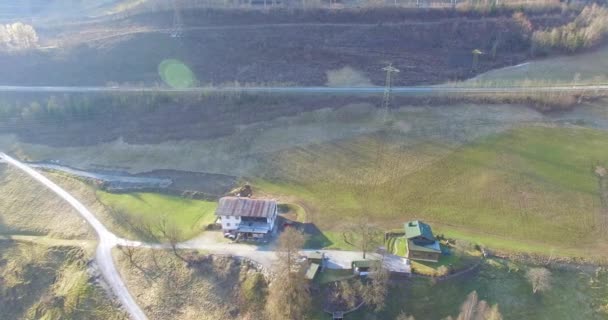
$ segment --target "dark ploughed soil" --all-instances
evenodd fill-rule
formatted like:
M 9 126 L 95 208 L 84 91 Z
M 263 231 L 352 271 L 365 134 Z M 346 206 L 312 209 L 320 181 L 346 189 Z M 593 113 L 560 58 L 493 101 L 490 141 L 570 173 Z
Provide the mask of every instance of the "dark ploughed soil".
M 390 62 L 403 71 L 395 79 L 395 85 L 431 84 L 466 78 L 490 69 L 519 63 L 528 58 L 529 44 L 509 12 L 487 16 L 472 13 L 462 14 L 447 10 L 390 10 L 343 11 L 334 13 L 326 11 L 292 12 L 225 11 L 191 10 L 183 14 L 186 30 L 182 38 L 172 38 L 166 32 L 139 33 L 93 40 L 77 33 L 86 31 L 78 28 L 104 29 L 104 25 L 98 24 L 67 27 L 59 32 L 78 46 L 17 55 L 0 54 L 1 85 L 105 85 L 109 82 L 147 84 L 163 83 L 158 74 L 158 65 L 165 59 L 171 58 L 181 60 L 192 69 L 201 84 L 222 84 L 235 81 L 255 84 L 326 85 L 328 71 L 348 66 L 360 71 L 376 85 L 384 84 L 384 74 L 380 69 Z M 131 17 L 125 20 L 108 22 L 106 27 L 128 30 L 128 25 L 158 29 L 171 27 L 172 13 L 168 12 Z M 567 22 L 572 15 L 556 12 L 529 15 L 533 25 L 537 29 Z M 481 56 L 478 70 L 472 71 L 472 49 L 479 49 L 488 54 Z

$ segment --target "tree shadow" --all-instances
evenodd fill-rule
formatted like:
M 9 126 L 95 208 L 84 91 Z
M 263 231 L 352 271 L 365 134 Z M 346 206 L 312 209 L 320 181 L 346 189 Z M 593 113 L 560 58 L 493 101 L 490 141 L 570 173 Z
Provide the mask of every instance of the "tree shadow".
M 333 242 L 323 234 L 321 230 L 313 223 L 298 223 L 301 225 L 300 228 L 304 233 L 308 237 L 304 245 L 305 248 L 314 249 L 318 249 L 331 246 Z

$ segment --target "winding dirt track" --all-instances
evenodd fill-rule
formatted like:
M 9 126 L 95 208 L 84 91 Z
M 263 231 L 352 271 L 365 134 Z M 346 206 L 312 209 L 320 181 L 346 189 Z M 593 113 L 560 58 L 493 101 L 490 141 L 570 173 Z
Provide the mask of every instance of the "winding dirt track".
M 1 152 L 0 159 L 26 173 L 54 192 L 66 201 L 77 210 L 82 217 L 93 227 L 97 234 L 99 239 L 95 259 L 100 269 L 103 276 L 111 287 L 113 291 L 129 314 L 135 320 L 144 320 L 148 318 L 132 297 L 116 268 L 111 253 L 112 248 L 117 245 L 121 241 L 100 222 L 85 206 L 63 189 L 48 179 L 38 172 L 26 165 Z

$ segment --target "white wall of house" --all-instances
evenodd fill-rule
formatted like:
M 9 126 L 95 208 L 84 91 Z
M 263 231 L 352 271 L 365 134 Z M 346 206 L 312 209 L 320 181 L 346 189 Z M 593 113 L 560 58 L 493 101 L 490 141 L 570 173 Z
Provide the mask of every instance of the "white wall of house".
M 224 232 L 236 230 L 241 222 L 241 217 L 237 216 L 221 216 L 220 218 L 222 229 Z M 277 209 L 275 209 L 275 210 L 271 216 L 266 218 L 270 230 L 271 230 L 275 227 L 274 226 L 278 213 Z
M 274 226 L 278 212 L 278 210 L 276 207 L 274 211 L 272 215 L 273 216 L 267 217 L 267 222 L 269 226 L 269 229 L 272 230 L 274 229 Z
M 236 230 L 241 221 L 240 217 L 238 216 L 221 216 L 221 222 L 222 230 L 225 231 L 229 231 Z

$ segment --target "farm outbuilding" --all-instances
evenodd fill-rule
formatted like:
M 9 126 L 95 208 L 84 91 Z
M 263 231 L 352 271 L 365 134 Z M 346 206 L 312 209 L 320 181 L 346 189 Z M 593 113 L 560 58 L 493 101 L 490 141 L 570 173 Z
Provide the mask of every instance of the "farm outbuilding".
M 369 274 L 373 269 L 378 268 L 382 265 L 380 260 L 372 260 L 366 259 L 368 260 L 358 260 L 352 261 L 351 265 L 354 273 L 358 275 L 364 276 Z
M 410 221 L 404 224 L 405 237 L 407 241 L 407 252 L 406 256 L 410 259 L 415 260 L 434 262 L 438 262 L 441 255 L 441 250 L 439 242 L 434 236 L 430 225 L 418 220 Z

